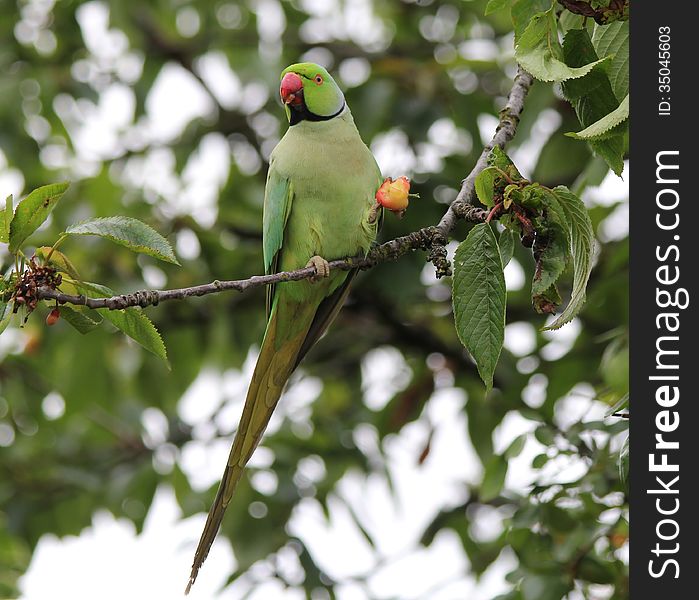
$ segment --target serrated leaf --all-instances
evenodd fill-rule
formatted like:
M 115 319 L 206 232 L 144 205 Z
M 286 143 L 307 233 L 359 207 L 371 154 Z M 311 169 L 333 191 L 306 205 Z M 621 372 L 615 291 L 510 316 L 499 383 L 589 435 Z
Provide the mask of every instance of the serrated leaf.
M 586 287 L 592 267 L 592 262 L 594 235 L 589 215 L 582 201 L 564 186 L 559 186 L 545 193 L 547 200 L 547 208 L 554 214 L 557 221 L 563 217 L 568 239 L 569 252 L 572 260 L 573 272 L 573 283 L 570 301 L 561 315 L 545 329 L 550 330 L 557 329 L 569 322 L 577 315 L 585 301 Z
M 598 56 L 613 55 L 607 70 L 607 74 L 616 98 L 620 100 L 629 94 L 629 21 L 617 21 L 606 25 L 595 24 L 592 36 L 592 43 Z
M 4 210 L 0 211 L 0 243 L 8 243 L 9 241 L 10 223 L 13 217 L 13 195 L 8 195 L 6 199 Z
M 482 223 L 473 227 L 466 238 L 457 249 L 454 260 L 453 292 L 452 296 L 456 330 L 460 340 L 475 360 L 480 375 L 489 390 L 492 386 L 494 371 L 503 345 L 504 335 L 506 292 L 502 263 L 496 238 L 489 224 Z
M 506 173 L 509 178 L 514 181 L 519 181 L 524 179 L 510 158 L 499 146 L 493 147 L 488 156 L 487 161 L 489 166 L 495 167 Z
M 506 228 L 501 233 L 499 239 L 499 248 L 503 269 L 508 265 L 514 253 L 515 241 L 513 231 Z
M 147 350 L 167 363 L 167 351 L 161 336 L 157 329 L 150 319 L 144 314 L 140 308 L 135 307 L 123 310 L 97 309 L 99 313 L 119 329 Z
M 567 10 L 563 10 L 559 17 L 559 24 L 561 28 L 562 32 L 566 32 L 571 29 L 579 29 L 583 27 L 585 22 L 585 17 L 581 15 L 575 14 Z
M 507 7 L 511 4 L 512 0 L 490 0 L 486 6 L 485 11 L 486 16 L 495 12 L 503 9 Z
M 165 361 L 169 365 L 166 348 L 160 334 L 155 326 L 139 307 L 134 307 L 123 310 L 95 309 L 99 314 L 148 351 Z M 112 289 L 102 285 L 90 282 L 80 282 L 75 284 L 80 292 L 89 297 L 109 297 L 115 295 Z
M 517 42 L 515 57 L 518 63 L 535 78 L 547 82 L 560 82 L 583 77 L 589 73 L 597 66 L 607 61 L 607 57 L 576 66 L 570 66 L 563 61 L 563 52 L 559 42 L 554 10 L 553 6 L 550 10 L 534 15 Z
M 69 186 L 68 182 L 45 185 L 34 190 L 21 201 L 15 210 L 10 224 L 9 235 L 9 251 L 14 254 L 24 242 L 48 217 L 58 201 L 65 192 Z
M 61 252 L 57 250 L 52 251 L 51 247 L 45 246 L 36 249 L 35 255 L 43 261 L 46 262 L 46 257 L 50 255 L 50 258 L 48 264 L 56 269 L 57 271 L 68 274 L 71 278 L 76 279 L 80 278 L 77 270 L 69 259 Z
M 608 134 L 614 128 L 629 118 L 629 94 L 622 101 L 619 107 L 602 118 L 584 129 L 576 133 L 567 133 L 568 136 L 577 139 L 581 139 L 588 140 L 601 137 Z
M 516 44 L 533 17 L 537 14 L 545 12 L 551 8 L 553 3 L 552 0 L 517 0 L 512 4 L 511 15 L 514 27 L 515 39 Z
M 514 184 L 509 184 L 504 188 L 503 197 L 503 206 L 505 210 L 509 209 L 513 201 L 516 199 L 521 203 L 521 194 L 519 194 L 520 185 Z
M 618 108 L 619 104 L 605 71 L 601 69 L 594 69 L 583 79 L 566 81 L 562 86 L 564 94 L 573 107 L 583 128 L 587 128 Z M 570 30 L 564 39 L 563 50 L 566 63 L 575 66 L 598 59 L 587 30 Z M 591 139 L 587 141 L 596 154 L 603 158 L 616 174 L 620 175 L 623 169 L 624 139 L 624 131 L 620 131 L 600 139 Z
M 493 455 L 486 466 L 479 492 L 479 501 L 484 502 L 489 502 L 496 498 L 500 493 L 504 485 L 507 473 L 508 464 L 503 456 Z
M 556 283 L 565 269 L 568 257 L 568 232 L 556 221 L 548 223 L 544 231 L 537 233 L 537 237 L 533 251 L 536 263 L 532 284 L 532 297 L 536 296 L 544 293 Z
M 82 334 L 89 333 L 99 326 L 103 319 L 95 320 L 86 314 L 86 311 L 75 309 L 68 306 L 60 306 L 59 311 L 63 319 Z
M 562 302 L 562 299 L 558 291 L 556 284 L 554 283 L 548 288 L 537 293 L 532 293 L 532 304 L 535 310 L 539 314 L 555 314 Z
M 487 167 L 477 175 L 474 183 L 476 194 L 480 202 L 486 207 L 491 208 L 494 206 L 494 188 L 495 180 L 498 174 L 496 167 Z
M 66 229 L 65 233 L 71 235 L 93 235 L 103 237 L 128 248 L 133 251 L 146 254 L 173 264 L 179 264 L 168 241 L 152 228 L 139 220 L 123 216 L 116 216 L 91 219 L 71 225 Z

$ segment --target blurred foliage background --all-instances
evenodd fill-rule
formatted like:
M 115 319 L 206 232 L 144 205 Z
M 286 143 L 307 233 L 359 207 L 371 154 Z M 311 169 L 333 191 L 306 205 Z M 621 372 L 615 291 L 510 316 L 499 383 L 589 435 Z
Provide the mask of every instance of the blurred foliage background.
M 102 2 L 1 0 L 0 29 L 0 193 L 19 196 L 44 183 L 70 179 L 72 186 L 47 225 L 34 238 L 38 246 L 53 242 L 64 226 L 81 218 L 125 214 L 145 221 L 172 240 L 183 267 L 164 265 L 96 239 L 69 240 L 63 247 L 84 277 L 123 292 L 146 287 L 180 287 L 222 278 L 243 278 L 261 272 L 261 212 L 267 157 L 286 128 L 277 95 L 279 73 L 288 63 L 312 59 L 336 72 L 365 141 L 373 148 L 385 175 L 409 174 L 419 195 L 402 221 L 386 215 L 383 240 L 437 222 L 492 133 L 515 72 L 510 17 L 503 11 L 484 18 L 485 0 L 250 0 L 243 2 L 173 0 Z M 409 462 L 418 474 L 439 459 L 450 478 L 450 493 L 435 490 L 404 554 L 447 534 L 457 538 L 464 557 L 464 576 L 479 577 L 504 556 L 509 569 L 500 586 L 508 599 L 627 598 L 627 496 L 617 466 L 627 424 L 604 413 L 627 393 L 628 251 L 625 192 L 596 193 L 608 170 L 583 143 L 562 135 L 579 129 L 574 112 L 553 86 L 538 82 L 530 92 L 518 134 L 508 150 L 523 174 L 546 185 L 569 184 L 587 200 L 600 246 L 583 313 L 560 332 L 541 333 L 545 320 L 530 307 L 531 253 L 520 246 L 508 271 L 507 336 L 493 391 L 488 398 L 453 329 L 449 280 L 437 280 L 421 252 L 362 274 L 335 325 L 304 362 L 264 444 L 264 459 L 252 464 L 222 527 L 238 561 L 231 583 L 260 561 L 275 565 L 275 556 L 291 550 L 302 576 L 290 579 L 274 567 L 264 575 L 316 598 L 335 597 L 342 582 L 303 535 L 287 525 L 302 503 L 315 503 L 329 520 L 333 502 L 347 505 L 357 528 L 377 554 L 374 566 L 351 575 L 356 588 L 372 598 L 371 576 L 384 561 L 370 505 L 361 511 L 340 492 L 344 481 L 385 480 L 399 510 L 402 501 L 390 445 L 408 439 Z M 203 465 L 219 474 L 264 326 L 264 291 L 163 304 L 148 311 L 167 343 L 171 368 L 105 326 L 83 337 L 64 323 L 47 329 L 40 309 L 23 328 L 8 329 L 0 339 L 0 596 L 12 596 L 42 534 L 79 534 L 100 507 L 141 527 L 157 487 L 171 486 L 184 516 L 206 511 L 218 481 L 194 476 Z M 472 465 L 449 464 L 462 454 L 441 444 L 443 428 L 455 425 L 473 455 Z M 456 399 L 457 413 L 440 421 L 444 396 Z M 410 597 L 457 597 L 437 589 Z M 200 386 L 202 372 L 220 385 Z M 468 225 L 461 223 L 455 237 L 463 239 Z

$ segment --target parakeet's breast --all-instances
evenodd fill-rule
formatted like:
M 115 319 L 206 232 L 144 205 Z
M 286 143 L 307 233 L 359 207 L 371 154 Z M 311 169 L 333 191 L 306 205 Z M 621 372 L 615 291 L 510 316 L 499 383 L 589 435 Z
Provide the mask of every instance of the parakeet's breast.
M 355 255 L 368 250 L 376 235 L 376 226 L 367 224 L 368 213 L 374 202 L 374 196 L 381 182 L 381 176 L 373 156 L 358 134 L 350 113 L 346 113 L 329 121 L 308 123 L 303 122 L 291 127 L 271 156 L 272 167 L 282 176 L 290 180 L 293 191 L 293 201 L 284 234 L 284 248 L 281 258 L 281 270 L 291 270 L 305 266 L 311 256 L 318 255 L 328 260 Z

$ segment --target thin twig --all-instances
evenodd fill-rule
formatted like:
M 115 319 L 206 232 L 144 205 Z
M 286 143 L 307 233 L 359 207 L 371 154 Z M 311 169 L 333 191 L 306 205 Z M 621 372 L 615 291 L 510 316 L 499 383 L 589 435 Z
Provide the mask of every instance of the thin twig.
M 500 113 L 500 121 L 492 140 L 487 144 L 473 169 L 463 182 L 459 193 L 437 225 L 423 228 L 375 247 L 364 258 L 358 257 L 334 260 L 329 262 L 330 269 L 349 270 L 356 268 L 367 269 L 386 261 L 396 259 L 415 250 L 429 250 L 428 258 L 435 266 L 438 277 L 451 274 L 445 246 L 458 219 L 474 222 L 485 222 L 490 211 L 474 205 L 475 178 L 487 165 L 488 154 L 496 146 L 502 147 L 514 137 L 527 93 L 534 79 L 520 67 L 516 76 L 506 105 Z M 315 267 L 310 266 L 293 271 L 254 276 L 244 280 L 216 281 L 191 287 L 167 290 L 146 290 L 105 298 L 89 298 L 83 295 L 65 294 L 47 287 L 37 289 L 37 298 L 54 300 L 61 304 L 80 305 L 95 309 L 104 308 L 115 310 L 138 306 L 143 307 L 154 306 L 164 301 L 196 297 L 230 290 L 242 292 L 254 288 L 284 282 L 304 280 L 316 275 Z

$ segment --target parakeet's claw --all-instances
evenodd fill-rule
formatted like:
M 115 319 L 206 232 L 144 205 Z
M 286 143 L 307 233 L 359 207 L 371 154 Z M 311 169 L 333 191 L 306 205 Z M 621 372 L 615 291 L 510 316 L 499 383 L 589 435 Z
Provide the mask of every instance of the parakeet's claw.
M 379 212 L 382 206 L 377 200 L 372 206 L 370 210 L 367 219 L 367 223 L 371 224 L 375 223 L 379 214 Z
M 311 258 L 306 265 L 306 267 L 314 267 L 317 273 L 308 280 L 312 283 L 314 283 L 320 280 L 320 279 L 328 277 L 330 273 L 330 269 L 328 261 L 321 257 L 316 255 Z

